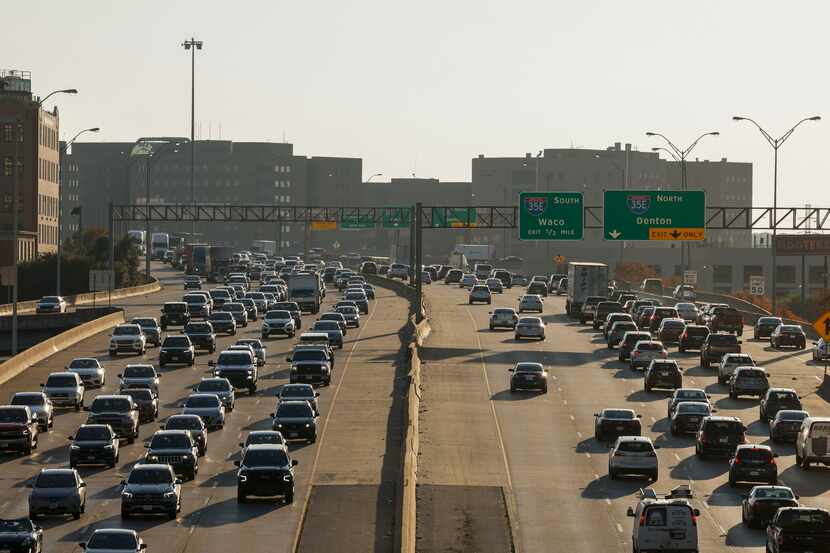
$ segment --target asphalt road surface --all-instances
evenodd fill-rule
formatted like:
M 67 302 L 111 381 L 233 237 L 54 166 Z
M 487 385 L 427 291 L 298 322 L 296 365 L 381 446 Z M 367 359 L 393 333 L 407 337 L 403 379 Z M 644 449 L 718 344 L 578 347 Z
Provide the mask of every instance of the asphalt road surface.
M 296 340 L 280 337 L 266 340 L 268 363 L 259 370 L 259 389 L 253 397 L 241 392 L 224 428 L 210 433 L 207 454 L 201 458 L 198 478 L 184 484 L 182 513 L 173 521 L 162 518 L 120 519 L 120 482 L 145 452 L 143 445 L 168 415 L 175 414 L 195 383 L 208 374 L 208 361 L 241 337 L 259 337 L 260 321 L 251 323 L 234 337 L 219 337 L 217 354 L 198 353 L 195 367 L 169 366 L 162 369 L 159 422 L 142 424 L 140 439 L 131 445 L 122 442 L 119 465 L 115 469 L 81 468 L 81 473 L 89 487 L 86 513 L 77 522 L 70 517 L 40 519 L 45 535 L 45 552 L 80 552 L 77 542 L 85 540 L 96 527 L 130 527 L 139 531 L 151 552 L 306 551 L 392 551 L 394 517 L 394 483 L 400 463 L 400 423 L 397 387 L 402 369 L 399 331 L 406 322 L 408 303 L 387 289 L 377 288 L 377 295 L 359 329 L 349 329 L 343 349 L 338 351 L 332 386 L 321 389 L 318 441 L 312 445 L 290 445 L 292 457 L 298 461 L 295 502 L 290 506 L 274 500 L 257 500 L 237 504 L 234 460 L 238 459 L 238 444 L 251 429 L 270 429 L 269 413 L 274 412 L 276 390 L 289 379 L 285 357 Z M 50 432 L 41 435 L 39 447 L 31 457 L 0 453 L 0 519 L 27 516 L 28 481 L 42 468 L 68 467 L 69 442 L 67 438 L 86 420 L 85 414 L 61 409 Z M 144 357 L 123 355 L 111 360 L 106 351 L 108 333 L 102 333 L 56 354 L 0 386 L 0 399 L 19 391 L 36 391 L 49 373 L 61 370 L 73 357 L 94 356 L 102 360 L 107 372 L 105 388 L 86 392 L 85 404 L 89 405 L 96 394 L 117 392 L 117 375 L 127 363 L 150 362 L 157 365 L 158 348 L 150 348 Z M 158 316 L 162 302 L 181 300 L 182 274 L 156 263 L 153 271 L 165 287 L 161 292 L 120 302 L 128 316 Z M 329 289 L 323 308 L 341 299 L 336 289 Z M 316 316 L 303 316 L 303 330 L 310 327 Z
M 488 312 L 495 307 L 517 307 L 522 287 L 494 295 L 493 305 L 468 305 L 467 291 L 438 283 L 425 287 L 432 330 L 424 349 L 418 501 L 418 548 L 421 553 L 443 551 L 493 553 L 509 551 L 513 539 L 516 551 L 527 553 L 571 550 L 601 553 L 631 551 L 632 519 L 625 516 L 627 507 L 636 503 L 638 489 L 650 484 L 644 479 L 610 480 L 607 475 L 607 447 L 593 440 L 594 413 L 605 407 L 631 408 L 642 415 L 643 433 L 659 445 L 659 480 L 651 486 L 665 492 L 680 484 L 691 484 L 700 510 L 699 527 L 700 552 L 764 550 L 764 531 L 746 529 L 741 523 L 740 500 L 750 486 L 728 487 L 726 460 L 700 460 L 695 457 L 693 437 L 671 437 L 666 412 L 667 391 L 643 392 L 642 374 L 617 360 L 617 350 L 607 350 L 601 334 L 564 316 L 564 298 L 547 297 L 543 317 L 546 324 L 547 340 L 514 342 L 513 331 L 488 329 Z M 737 415 L 748 428 L 747 442 L 769 444 L 778 454 L 779 481 L 792 487 L 805 505 L 830 508 L 830 468 L 814 468 L 808 471 L 795 467 L 793 446 L 770 444 L 767 425 L 758 421 L 758 399 L 729 399 L 726 386 L 717 384 L 716 369 L 701 369 L 697 352 L 679 354 L 676 347 L 669 347 L 670 354 L 683 368 L 683 386 L 705 388 L 720 415 Z M 771 386 L 796 388 L 806 409 L 813 415 L 830 416 L 826 392 L 821 388 L 823 367 L 812 364 L 810 351 L 772 350 L 766 342 L 754 342 L 748 326 L 743 335 L 743 349 L 769 372 Z M 549 394 L 510 393 L 508 369 L 520 361 L 542 362 L 549 370 Z

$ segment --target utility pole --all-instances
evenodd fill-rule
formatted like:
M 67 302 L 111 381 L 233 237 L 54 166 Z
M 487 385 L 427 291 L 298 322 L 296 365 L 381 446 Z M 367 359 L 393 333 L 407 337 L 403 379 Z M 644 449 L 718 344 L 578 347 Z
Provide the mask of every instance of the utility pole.
M 190 136 L 191 152 L 191 168 L 190 172 L 191 190 L 191 198 L 193 209 L 193 216 L 191 240 L 195 244 L 196 228 L 196 214 L 195 167 L 195 54 L 196 50 L 201 50 L 203 46 L 203 41 L 199 41 L 192 37 L 182 44 L 185 50 L 191 50 L 191 131 Z
M 415 261 L 416 268 L 415 275 L 416 303 L 415 301 L 416 317 L 416 323 L 421 322 L 422 316 L 421 303 L 422 305 L 422 272 L 420 268 L 422 263 L 422 250 L 423 246 L 422 241 L 422 230 L 420 222 L 421 220 L 422 206 L 422 202 L 417 202 L 415 209 Z

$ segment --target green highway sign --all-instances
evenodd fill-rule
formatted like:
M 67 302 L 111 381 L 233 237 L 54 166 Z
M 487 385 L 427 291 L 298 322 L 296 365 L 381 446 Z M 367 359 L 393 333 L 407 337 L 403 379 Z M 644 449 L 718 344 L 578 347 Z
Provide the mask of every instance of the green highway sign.
M 347 215 L 345 214 L 341 216 L 340 227 L 341 230 L 359 230 L 374 229 L 376 225 L 373 216 L 370 214 Z
M 519 240 L 583 240 L 583 194 L 578 192 L 521 192 L 519 199 Z
M 605 190 L 604 194 L 603 217 L 603 235 L 606 240 L 646 241 L 653 240 L 670 240 L 703 241 L 705 236 L 705 192 L 700 190 L 692 191 L 616 190 Z
M 450 227 L 454 228 L 477 227 L 477 216 L 475 208 L 463 208 L 459 209 L 441 208 L 432 208 L 432 227 Z
M 383 210 L 382 223 L 384 229 L 399 229 L 403 228 L 408 229 L 411 225 L 411 208 L 407 207 L 395 207 L 393 208 L 388 208 Z

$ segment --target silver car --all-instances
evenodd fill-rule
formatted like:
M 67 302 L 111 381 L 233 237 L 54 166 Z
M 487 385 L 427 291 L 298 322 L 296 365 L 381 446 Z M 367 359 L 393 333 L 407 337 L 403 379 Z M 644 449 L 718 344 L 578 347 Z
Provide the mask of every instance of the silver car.
M 31 486 L 31 490 L 28 501 L 29 507 L 29 518 L 33 520 L 42 515 L 71 514 L 77 521 L 85 511 L 87 494 L 86 490 L 87 486 L 76 469 L 42 469 Z
M 83 406 L 85 388 L 79 376 L 72 372 L 56 372 L 50 374 L 45 383 L 41 384 L 43 391 L 55 407 L 73 407 L 76 411 L 80 411 Z
M 120 388 L 124 389 L 132 387 L 148 388 L 152 390 L 157 397 L 159 394 L 159 380 L 161 376 L 158 374 L 153 366 L 148 364 L 131 364 L 126 366 L 123 373 L 118 375 L 121 380 Z
M 679 317 L 683 319 L 688 322 L 695 323 L 697 322 L 699 314 L 699 310 L 694 303 L 677 303 L 675 306 Z
M 652 360 L 659 359 L 666 359 L 668 355 L 667 351 L 661 341 L 647 340 L 643 340 L 636 343 L 631 353 L 630 362 L 630 368 L 635 369 L 639 368 L 644 369 L 650 365 Z
M 258 366 L 263 366 L 266 364 L 267 352 L 265 347 L 260 339 L 238 339 L 234 345 L 246 345 L 252 348 L 256 358 Z
M 219 398 L 227 411 L 233 411 L 235 404 L 235 391 L 233 387 L 226 378 L 213 377 L 209 378 L 202 378 L 200 382 L 193 388 L 194 392 L 199 393 L 216 394 Z
M 284 334 L 289 337 L 293 337 L 296 331 L 294 320 L 290 312 L 286 310 L 273 310 L 266 313 L 262 324 L 261 331 L 262 338 L 267 338 L 274 334 Z
M 78 374 L 86 387 L 103 387 L 105 384 L 105 371 L 99 360 L 95 358 L 75 358 L 65 367 L 66 371 Z
M 490 304 L 492 300 L 491 293 L 490 289 L 485 285 L 474 285 L 469 293 L 468 299 L 468 303 L 472 305 L 473 303 L 478 302 L 482 302 Z
M 518 340 L 522 338 L 535 338 L 541 340 L 545 340 L 545 325 L 540 317 L 521 317 L 518 321 L 515 328 L 515 340 Z
M 19 392 L 14 394 L 10 401 L 10 405 L 23 405 L 28 406 L 31 413 L 37 417 L 39 426 L 41 431 L 46 431 L 53 426 L 54 419 L 52 403 L 45 393 L 41 392 Z
M 609 478 L 613 480 L 622 475 L 642 475 L 654 481 L 658 480 L 658 458 L 655 450 L 660 448 L 653 444 L 650 438 L 643 436 L 619 436 L 609 452 L 608 469 Z
M 291 400 L 304 400 L 310 403 L 315 413 L 319 415 L 318 400 L 320 393 L 315 391 L 311 384 L 298 383 L 296 384 L 284 384 L 277 393 L 278 401 Z
M 519 301 L 519 314 L 527 311 L 542 312 L 544 311 L 543 302 L 541 296 L 532 294 L 524 294 Z
M 208 428 L 215 428 L 219 429 L 223 428 L 225 421 L 225 409 L 219 397 L 214 393 L 194 393 L 189 396 L 183 405 L 182 414 L 191 414 L 198 415 L 203 421 Z
M 499 308 L 490 312 L 490 316 L 489 327 L 491 331 L 499 327 L 506 327 L 510 329 L 514 329 L 518 321 L 518 317 L 515 310 L 511 308 Z

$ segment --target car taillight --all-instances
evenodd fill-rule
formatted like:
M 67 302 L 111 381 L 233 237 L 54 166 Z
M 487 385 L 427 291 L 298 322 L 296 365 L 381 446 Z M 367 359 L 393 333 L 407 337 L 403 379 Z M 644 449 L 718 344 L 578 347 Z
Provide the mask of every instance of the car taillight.
M 694 513 L 694 511 L 692 511 L 691 516 L 691 521 L 693 526 L 697 526 L 697 517 Z
M 737 465 L 741 463 L 741 458 L 736 456 L 734 459 L 734 464 Z
M 642 513 L 639 522 L 639 526 L 641 527 L 645 526 L 645 522 L 646 518 L 644 513 Z

